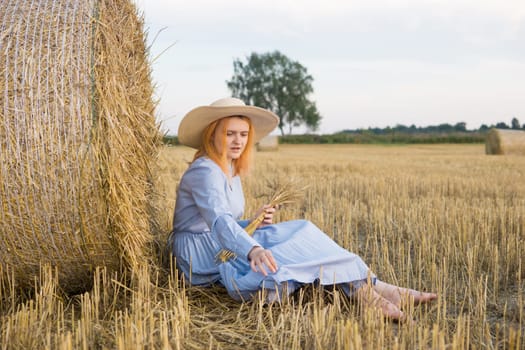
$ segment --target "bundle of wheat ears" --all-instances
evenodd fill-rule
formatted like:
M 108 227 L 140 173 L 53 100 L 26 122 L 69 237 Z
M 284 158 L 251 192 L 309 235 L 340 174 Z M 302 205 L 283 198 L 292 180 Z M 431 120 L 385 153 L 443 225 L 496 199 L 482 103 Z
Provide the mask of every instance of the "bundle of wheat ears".
M 269 207 L 275 208 L 298 201 L 301 198 L 307 186 L 299 186 L 294 179 L 285 182 L 277 181 L 268 185 L 274 192 L 268 203 Z M 251 236 L 263 221 L 266 213 L 264 209 L 259 215 L 252 220 L 244 230 Z M 231 259 L 237 257 L 235 253 L 227 249 L 223 249 L 216 255 L 216 263 L 224 263 Z

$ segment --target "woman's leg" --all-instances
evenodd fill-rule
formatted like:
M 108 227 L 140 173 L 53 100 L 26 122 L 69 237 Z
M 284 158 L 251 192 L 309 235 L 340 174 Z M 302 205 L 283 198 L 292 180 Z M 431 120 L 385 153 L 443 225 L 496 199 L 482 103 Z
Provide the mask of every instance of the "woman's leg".
M 405 288 L 400 287 L 377 280 L 373 287 L 374 290 L 381 296 L 392 303 L 399 308 L 400 308 L 403 303 L 408 303 L 408 302 L 416 304 L 422 303 L 426 303 L 431 301 L 437 299 L 437 294 L 433 293 L 421 292 L 416 290 Z

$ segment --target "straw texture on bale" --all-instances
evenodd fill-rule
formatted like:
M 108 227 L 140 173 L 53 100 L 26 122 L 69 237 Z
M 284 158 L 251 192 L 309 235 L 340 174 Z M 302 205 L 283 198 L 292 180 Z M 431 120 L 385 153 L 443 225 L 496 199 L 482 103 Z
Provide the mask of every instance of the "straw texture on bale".
M 259 151 L 277 151 L 279 146 L 278 137 L 275 135 L 268 135 L 262 139 L 257 143 L 256 148 Z
M 485 145 L 486 154 L 493 155 L 525 155 L 525 131 L 518 130 L 498 129 L 493 128 L 488 132 Z
M 112 271 L 127 272 L 150 260 L 149 245 L 152 239 L 151 226 L 155 220 L 149 199 L 151 194 L 150 165 L 157 152 L 159 132 L 154 116 L 154 102 L 142 19 L 138 16 L 136 7 L 129 0 L 0 0 L 0 151 L 2 161 L 0 165 L 0 279 L 12 274 L 20 286 L 31 285 L 43 262 L 56 266 L 62 288 L 69 293 L 80 292 L 90 288 L 95 266 L 105 266 Z

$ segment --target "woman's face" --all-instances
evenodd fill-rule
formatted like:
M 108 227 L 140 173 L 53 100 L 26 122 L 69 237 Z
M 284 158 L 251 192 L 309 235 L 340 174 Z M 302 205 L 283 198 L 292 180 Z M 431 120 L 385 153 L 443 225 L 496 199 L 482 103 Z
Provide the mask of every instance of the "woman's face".
M 226 156 L 228 161 L 239 158 L 246 147 L 248 141 L 249 127 L 248 122 L 238 117 L 229 117 L 221 120 L 217 127 L 217 132 L 214 133 L 214 145 L 219 153 L 226 152 Z M 226 144 L 224 145 L 225 149 L 223 149 L 223 133 L 219 131 L 224 130 L 226 134 Z

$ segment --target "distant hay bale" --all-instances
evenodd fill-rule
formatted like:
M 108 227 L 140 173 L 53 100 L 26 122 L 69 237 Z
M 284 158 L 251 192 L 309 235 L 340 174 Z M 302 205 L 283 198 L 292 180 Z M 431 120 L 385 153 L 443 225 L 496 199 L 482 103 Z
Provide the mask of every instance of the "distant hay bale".
M 278 141 L 278 136 L 274 135 L 268 135 L 262 139 L 257 143 L 256 147 L 258 151 L 277 151 L 278 149 L 279 142 Z
M 130 0 L 3 0 L 0 9 L 0 149 L 2 161 L 0 165 L 0 278 L 5 278 L 6 273 L 13 274 L 19 286 L 31 285 L 34 277 L 39 275 L 40 263 L 49 263 L 57 267 L 61 287 L 68 293 L 80 292 L 90 288 L 95 267 L 104 266 L 111 270 L 125 272 L 150 261 L 149 245 L 153 239 L 150 227 L 154 219 L 150 205 L 151 185 L 150 163 L 156 155 L 160 133 L 154 117 L 153 90 L 144 37 L 143 20 L 138 16 L 136 7 Z
M 486 151 L 486 154 L 493 155 L 525 155 L 525 131 L 518 130 L 498 129 L 493 128 L 487 134 L 485 147 Z

